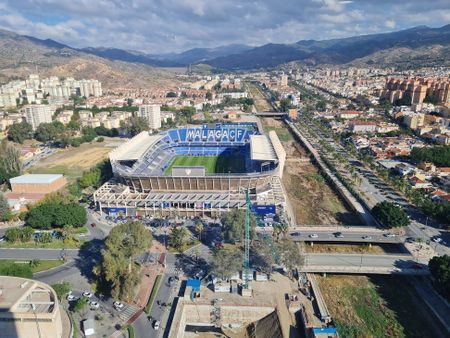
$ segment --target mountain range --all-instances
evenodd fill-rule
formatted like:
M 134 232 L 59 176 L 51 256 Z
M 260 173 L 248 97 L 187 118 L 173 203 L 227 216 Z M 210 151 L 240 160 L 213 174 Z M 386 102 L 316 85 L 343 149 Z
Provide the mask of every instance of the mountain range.
M 440 65 L 445 66 L 450 65 L 450 24 L 439 28 L 420 26 L 409 29 L 388 33 L 365 35 L 339 39 L 321 40 L 303 40 L 290 44 L 268 44 L 257 47 L 237 44 L 211 48 L 195 48 L 179 53 L 156 54 L 116 48 L 90 47 L 78 49 L 49 39 L 44 40 L 7 31 L 0 29 L 0 79 L 12 76 L 10 70 L 33 67 L 48 68 L 62 67 L 68 68 L 67 64 L 75 61 L 77 69 L 83 68 L 82 63 L 91 62 L 103 65 L 102 69 L 120 72 L 125 69 L 133 69 L 137 72 L 156 72 L 155 67 L 183 67 L 196 64 L 207 64 L 214 68 L 226 70 L 243 70 L 275 67 L 282 64 L 295 61 L 310 65 L 326 64 L 333 65 L 351 64 L 364 66 L 374 64 L 378 65 L 407 67 Z M 91 70 L 92 67 L 84 67 Z

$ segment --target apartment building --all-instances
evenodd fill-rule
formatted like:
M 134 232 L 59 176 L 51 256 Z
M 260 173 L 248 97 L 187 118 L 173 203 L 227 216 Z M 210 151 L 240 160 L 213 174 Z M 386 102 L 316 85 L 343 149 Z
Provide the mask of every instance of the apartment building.
M 54 111 L 50 105 L 26 105 L 20 110 L 24 113 L 26 121 L 31 125 L 34 131 L 41 123 L 52 123 L 52 115 Z
M 148 120 L 149 126 L 149 128 L 153 130 L 156 129 L 160 129 L 161 127 L 161 116 L 160 105 L 154 104 L 148 104 L 146 105 L 140 105 L 137 114 L 137 116 L 142 117 Z

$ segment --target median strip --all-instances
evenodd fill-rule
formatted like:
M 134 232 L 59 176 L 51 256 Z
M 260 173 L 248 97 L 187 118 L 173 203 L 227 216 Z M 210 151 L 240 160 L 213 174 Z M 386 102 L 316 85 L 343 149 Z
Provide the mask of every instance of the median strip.
M 145 313 L 148 314 L 151 312 L 152 306 L 157 293 L 161 282 L 162 276 L 163 275 L 157 275 L 154 282 L 153 287 L 146 306 L 144 310 Z

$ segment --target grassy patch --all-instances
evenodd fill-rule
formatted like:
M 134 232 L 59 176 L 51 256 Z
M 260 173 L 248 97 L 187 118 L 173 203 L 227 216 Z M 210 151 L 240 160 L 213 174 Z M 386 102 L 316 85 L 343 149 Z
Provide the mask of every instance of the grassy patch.
M 60 260 L 40 260 L 38 265 L 37 266 L 32 268 L 33 273 L 35 273 L 43 271 L 60 266 L 60 265 L 64 264 L 64 261 Z
M 75 321 L 72 314 L 68 311 L 67 312 L 69 317 L 72 325 L 73 330 L 73 334 L 72 338 L 77 338 L 78 333 L 78 329 Z
M 133 326 L 129 325 L 127 328 L 128 336 L 130 338 L 134 338 L 135 336 L 135 331 Z
M 38 243 L 34 241 L 26 242 L 11 243 L 5 242 L 0 245 L 1 248 L 35 248 L 56 249 L 78 249 L 87 241 L 83 240 L 75 241 L 70 241 L 69 243 L 65 243 L 61 240 L 54 240 L 49 243 Z
M 341 337 L 399 337 L 427 337 L 436 336 L 433 320 L 425 320 L 426 315 L 423 304 L 418 304 L 418 297 L 406 278 L 394 276 L 379 276 L 375 278 L 369 278 L 362 276 L 330 276 L 326 277 L 318 277 L 320 287 L 329 310 L 337 325 L 338 331 Z
M 60 260 L 40 260 L 37 262 L 39 262 L 36 266 L 30 267 L 33 274 L 34 273 L 35 273 L 43 271 L 62 265 L 64 262 Z M 0 270 L 12 264 L 15 264 L 23 266 L 28 266 L 30 261 L 28 260 L 0 260 Z
M 151 312 L 152 306 L 159 288 L 160 282 L 161 284 L 162 275 L 157 275 L 154 282 L 152 290 L 145 308 L 144 310 L 146 314 L 149 314 Z

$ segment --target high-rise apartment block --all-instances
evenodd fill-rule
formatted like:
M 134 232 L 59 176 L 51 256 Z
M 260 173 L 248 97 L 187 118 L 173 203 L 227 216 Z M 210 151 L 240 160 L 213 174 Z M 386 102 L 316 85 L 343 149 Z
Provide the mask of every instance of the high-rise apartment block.
M 140 105 L 139 108 L 137 115 L 148 120 L 149 126 L 149 128 L 153 130 L 161 128 L 161 118 L 160 105 L 154 104 L 150 104 L 146 105 Z
M 16 107 L 16 100 L 21 103 L 26 101 L 31 104 L 40 104 L 44 98 L 48 96 L 54 101 L 60 99 L 68 99 L 73 95 L 85 96 L 86 97 L 92 96 L 99 97 L 103 95 L 101 82 L 97 80 L 76 80 L 70 77 L 63 79 L 53 76 L 48 78 L 40 79 L 38 75 L 32 74 L 29 78 L 23 81 L 13 81 L 1 86 L 0 87 L 0 107 Z
M 22 110 L 25 116 L 26 121 L 31 125 L 34 131 L 41 123 L 52 123 L 52 115 L 54 111 L 49 105 L 27 105 L 22 108 Z
M 392 104 L 398 99 L 404 98 L 408 98 L 410 104 L 422 104 L 427 97 L 431 100 L 436 102 L 437 104 L 445 106 L 450 106 L 450 78 L 417 78 L 411 79 L 389 78 L 386 81 L 385 88 L 381 93 L 380 97 L 389 99 Z

